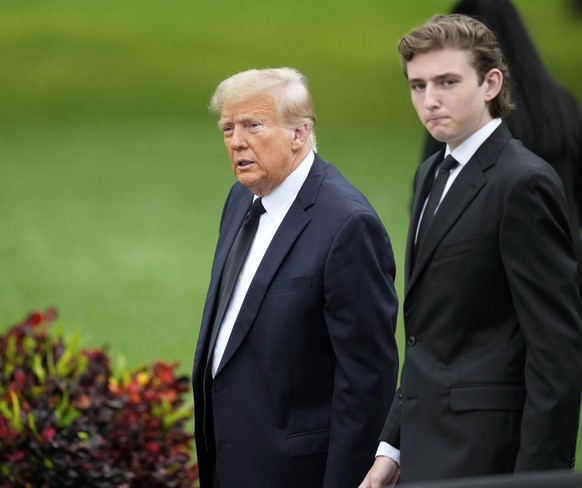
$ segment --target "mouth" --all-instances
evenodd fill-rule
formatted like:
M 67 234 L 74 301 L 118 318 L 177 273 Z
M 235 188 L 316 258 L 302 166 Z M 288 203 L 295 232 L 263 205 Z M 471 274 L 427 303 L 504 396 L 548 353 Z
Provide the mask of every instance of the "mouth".
M 255 163 L 253 161 L 245 160 L 238 160 L 236 164 L 237 168 L 245 168 Z
M 446 119 L 446 117 L 444 116 L 432 116 L 428 118 L 426 122 L 429 124 L 433 124 L 438 123 Z

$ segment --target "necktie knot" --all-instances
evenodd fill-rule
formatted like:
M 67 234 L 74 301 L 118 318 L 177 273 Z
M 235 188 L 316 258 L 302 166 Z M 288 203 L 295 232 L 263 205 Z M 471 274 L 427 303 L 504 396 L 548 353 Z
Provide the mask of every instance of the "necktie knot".
M 262 203 L 262 197 L 258 197 L 253 203 L 250 210 L 245 219 L 245 224 L 251 221 L 257 220 L 266 211 Z
M 449 172 L 456 167 L 459 163 L 449 154 L 443 161 L 440 165 L 439 167 L 439 171 L 442 171 Z

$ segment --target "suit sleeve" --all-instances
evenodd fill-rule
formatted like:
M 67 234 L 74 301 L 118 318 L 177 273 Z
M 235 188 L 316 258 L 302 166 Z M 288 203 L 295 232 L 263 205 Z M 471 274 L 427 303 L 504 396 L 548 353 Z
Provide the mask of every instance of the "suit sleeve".
M 400 427 L 401 405 L 401 396 L 400 389 L 399 389 L 394 397 L 379 440 L 387 443 L 396 449 L 400 449 Z
M 526 349 L 525 372 L 526 397 L 521 428 L 521 442 L 515 467 L 516 471 L 545 469 L 558 467 L 569 468 L 573 465 L 579 416 L 582 372 L 582 323 L 580 297 L 575 285 L 576 265 L 571 239 L 565 198 L 560 185 L 551 173 L 531 175 L 515 184 L 507 199 L 500 231 L 500 250 L 517 316 L 517 320 L 524 337 Z
M 377 447 L 377 436 L 382 427 L 395 390 L 398 370 L 397 348 L 394 336 L 398 305 L 394 284 L 395 266 L 389 237 L 377 216 L 369 212 L 362 212 L 350 216 L 337 233 L 325 266 L 325 319 L 333 350 L 336 358 L 330 439 L 324 487 L 328 488 L 355 487 L 364 478 Z

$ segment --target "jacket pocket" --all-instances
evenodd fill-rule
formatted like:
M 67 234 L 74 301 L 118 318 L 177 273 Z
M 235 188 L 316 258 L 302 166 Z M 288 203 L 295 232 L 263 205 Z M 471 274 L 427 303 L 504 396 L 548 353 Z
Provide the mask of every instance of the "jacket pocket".
M 275 281 L 271 285 L 269 293 L 281 293 L 304 289 L 310 289 L 312 280 L 311 276 L 300 276 L 302 277 L 297 277 Z
M 435 255 L 435 260 L 449 259 L 466 255 L 481 254 L 497 249 L 498 246 L 496 236 L 488 236 L 480 238 L 464 240 L 455 242 L 445 243 L 441 243 Z
M 294 434 L 287 437 L 287 444 L 290 456 L 293 457 L 299 457 L 326 453 L 328 450 L 330 435 L 329 429 L 325 429 L 321 430 Z
M 522 410 L 524 405 L 526 394 L 525 387 L 513 385 L 497 385 L 461 385 L 450 388 L 450 406 L 452 410 L 458 412 L 462 411 L 481 410 Z

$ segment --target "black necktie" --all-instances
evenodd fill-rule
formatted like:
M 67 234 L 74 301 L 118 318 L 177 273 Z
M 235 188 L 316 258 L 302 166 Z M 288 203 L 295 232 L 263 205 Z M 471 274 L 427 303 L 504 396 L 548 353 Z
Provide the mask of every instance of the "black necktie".
M 423 213 L 422 219 L 419 226 L 416 243 L 416 248 L 418 248 L 427 230 L 439 204 L 451 170 L 455 168 L 459 163 L 450 155 L 448 155 L 439 166 L 437 177 L 433 184 L 426 206 Z
M 258 227 L 260 217 L 265 211 L 260 198 L 257 198 L 254 202 L 241 227 L 236 237 L 227 259 L 222 275 L 219 290 L 216 312 L 211 337 L 209 354 L 211 354 L 216 336 L 232 294 L 237 279 Z

